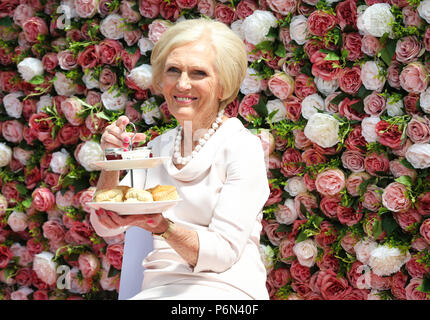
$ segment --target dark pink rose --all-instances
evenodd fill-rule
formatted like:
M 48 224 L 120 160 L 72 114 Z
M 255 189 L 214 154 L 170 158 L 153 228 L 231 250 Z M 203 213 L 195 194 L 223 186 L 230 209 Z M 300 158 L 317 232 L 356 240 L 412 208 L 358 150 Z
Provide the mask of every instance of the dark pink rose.
M 281 171 L 284 176 L 288 178 L 289 177 L 296 175 L 302 172 L 303 172 L 304 168 L 302 157 L 300 151 L 296 149 L 292 148 L 287 148 L 284 152 L 282 156 L 282 162 Z
M 77 63 L 81 66 L 83 70 L 87 69 L 91 69 L 98 65 L 100 62 L 100 49 L 98 45 L 88 45 L 84 50 L 79 52 L 77 59 Z
M 391 285 L 391 291 L 395 298 L 401 300 L 406 300 L 406 292 L 405 288 L 408 277 L 408 276 L 400 271 L 399 271 L 392 276 Z
M 386 107 L 386 99 L 375 91 L 369 95 L 365 97 L 363 101 L 364 107 L 364 111 L 368 114 L 372 116 L 379 116 L 385 111 Z
M 286 268 L 278 268 L 276 269 L 272 269 L 270 273 L 269 273 L 267 277 L 267 281 L 269 281 L 274 288 L 279 288 L 285 285 L 289 282 L 290 282 L 291 278 L 289 270 Z
M 91 243 L 90 237 L 92 237 L 94 232 L 88 222 L 73 221 L 73 223 L 71 227 L 66 233 L 65 237 L 65 241 L 70 244 L 81 245 L 86 244 L 90 245 Z
M 180 10 L 175 0 L 173 1 L 168 1 L 170 2 L 163 1 L 161 2 L 160 7 L 160 15 L 166 20 L 175 21 L 179 18 Z
M 326 81 L 331 81 L 338 78 L 341 72 L 339 68 L 333 66 L 333 61 L 325 59 L 328 54 L 317 51 L 312 55 L 311 59 L 312 67 L 311 72 L 314 77 L 319 77 Z
M 286 109 L 286 117 L 292 121 L 297 121 L 300 119 L 301 113 L 301 100 L 295 96 L 293 95 L 284 100 L 283 102 Z
M 297 195 L 294 199 L 294 205 L 300 219 L 305 219 L 305 215 L 302 212 L 302 205 L 304 206 L 307 212 L 313 214 L 312 208 L 313 209 L 318 208 L 318 204 L 316 196 L 310 193 L 305 192 Z
M 418 290 L 418 287 L 422 284 L 423 280 L 422 278 L 412 278 L 409 283 L 405 288 L 406 292 L 406 300 L 430 300 L 427 293 Z
M 132 8 L 136 3 L 133 1 L 121 1 L 120 8 L 121 15 L 127 23 L 138 23 L 141 18 L 140 13 L 136 11 Z
M 159 3 L 147 0 L 139 0 L 139 11 L 140 13 L 143 17 L 153 19 L 157 17 L 160 11 Z
M 214 14 L 214 18 L 219 21 L 228 25 L 237 20 L 237 15 L 234 9 L 229 6 L 226 5 L 221 3 L 217 3 L 215 7 Z
M 32 203 L 35 209 L 42 212 L 47 211 L 53 208 L 55 204 L 55 197 L 53 193 L 48 188 L 42 187 L 38 187 L 40 188 L 35 189 L 32 194 L 33 201 Z
M 365 168 L 367 172 L 371 175 L 380 175 L 387 172 L 389 169 L 389 161 L 387 157 L 383 154 L 371 153 L 365 157 Z
M 336 230 L 330 222 L 326 221 L 322 221 L 319 226 L 320 230 L 319 234 L 315 235 L 315 240 L 318 245 L 319 246 L 323 248 L 327 247 L 334 242 L 337 238 L 337 232 Z
M 118 63 L 118 59 L 121 55 L 121 51 L 123 50 L 122 44 L 117 40 L 111 39 L 103 39 L 99 44 L 100 62 L 103 64 L 115 65 Z
M 338 21 L 338 23 L 342 30 L 348 25 L 354 28 L 356 28 L 357 24 L 357 20 L 358 16 L 357 11 L 357 5 L 355 1 L 353 0 L 346 0 L 348 1 L 343 1 L 338 3 L 335 8 L 336 12 L 336 16 Z
M 132 30 L 124 30 L 124 40 L 128 46 L 132 46 L 138 42 L 142 37 L 142 31 L 139 29 L 134 29 Z M 141 53 L 140 52 L 139 49 L 137 52 Z
M 412 255 L 410 260 L 406 262 L 405 266 L 408 273 L 412 278 L 423 278 L 426 274 L 430 272 L 430 271 L 429 267 L 425 265 L 425 263 L 418 261 L 421 260 L 422 262 L 422 258 L 423 258 L 421 253 L 416 254 Z
M 291 276 L 295 281 L 302 282 L 308 282 L 311 276 L 310 269 L 309 267 L 303 266 L 297 261 L 299 260 L 295 260 L 291 263 L 290 272 Z
M 348 294 L 349 294 L 352 289 L 349 285 L 347 279 L 342 277 L 338 277 L 334 271 L 330 270 L 323 270 L 319 272 L 318 277 L 316 282 L 319 289 L 323 298 L 327 300 L 342 300 Z
M 323 196 L 321 200 L 319 205 L 321 210 L 328 218 L 332 218 L 333 219 L 337 218 L 337 208 L 340 204 L 341 202 L 341 198 L 340 194 L 335 196 Z
M 43 56 L 42 61 L 43 67 L 46 71 L 51 72 L 57 67 L 58 63 L 57 53 L 53 52 L 49 52 Z
M 424 216 L 429 215 L 430 215 L 430 191 L 428 192 L 426 192 L 419 195 L 417 201 L 417 209 L 420 214 Z
M 109 263 L 115 268 L 119 270 L 121 270 L 122 266 L 122 261 L 124 246 L 124 244 L 112 244 L 114 245 L 109 245 L 106 250 L 106 257 Z
M 371 211 L 375 212 L 379 210 L 382 204 L 382 200 L 381 195 L 383 189 L 375 185 L 368 185 L 366 191 L 363 195 L 363 202 L 362 200 L 363 207 Z
M 429 143 L 430 141 L 430 119 L 426 117 L 422 117 L 417 115 L 413 115 L 411 120 L 410 121 L 407 126 L 406 132 L 407 136 L 411 139 L 412 142 L 417 143 Z
M 399 89 L 401 88 L 400 84 L 400 80 L 399 75 L 401 63 L 400 63 L 397 61 L 392 61 L 390 65 L 387 70 L 387 80 L 390 86 L 394 88 Z
M 429 218 L 425 220 L 424 220 L 420 227 L 420 231 L 419 229 L 421 235 L 428 244 L 430 244 L 430 218 Z
M 382 46 L 378 38 L 373 36 L 369 34 L 365 34 L 362 38 L 361 47 L 361 51 L 367 55 L 372 57 L 376 55 L 382 48 Z
M 253 107 L 253 106 L 258 104 L 260 97 L 261 96 L 257 93 L 252 93 L 254 94 L 249 94 L 244 96 L 241 101 L 239 105 L 238 114 L 243 118 L 248 121 L 251 121 L 252 117 L 258 117 L 258 114 Z
M 23 135 L 24 125 L 20 122 L 17 120 L 7 120 L 2 123 L 2 128 L 1 132 L 4 138 L 5 139 L 9 142 L 15 143 L 19 143 L 24 139 Z
M 344 50 L 344 49 L 348 50 L 347 60 L 351 61 L 355 61 L 362 58 L 364 55 L 361 49 L 362 47 L 362 39 L 361 35 L 357 32 L 349 32 L 351 33 L 346 33 L 342 34 L 342 48 L 340 49 Z
M 337 25 L 336 16 L 320 10 L 314 10 L 310 15 L 307 20 L 308 29 L 311 34 L 317 36 L 324 36 L 327 32 L 331 30 Z
M 342 154 L 341 158 L 344 169 L 345 168 L 353 172 L 361 172 L 365 171 L 364 164 L 364 156 L 361 152 L 352 150 L 347 150 Z
M 44 237 L 54 242 L 59 242 L 63 240 L 65 235 L 65 231 L 64 227 L 59 221 L 55 220 L 49 220 L 45 222 L 44 223 L 42 227 Z
M 340 204 L 337 208 L 337 217 L 339 221 L 340 222 L 348 226 L 351 226 L 356 224 L 362 219 L 363 215 L 361 208 L 361 204 L 357 210 L 352 207 L 345 207 L 341 205 Z
M 243 0 L 239 2 L 236 7 L 236 13 L 239 19 L 243 20 L 244 19 L 253 13 L 258 7 L 257 3 L 253 0 Z
M 353 94 L 357 93 L 360 88 L 362 84 L 361 79 L 361 70 L 359 66 L 355 66 L 351 68 L 347 67 L 343 69 L 342 70 L 339 74 L 339 78 L 338 80 L 340 89 L 346 93 Z

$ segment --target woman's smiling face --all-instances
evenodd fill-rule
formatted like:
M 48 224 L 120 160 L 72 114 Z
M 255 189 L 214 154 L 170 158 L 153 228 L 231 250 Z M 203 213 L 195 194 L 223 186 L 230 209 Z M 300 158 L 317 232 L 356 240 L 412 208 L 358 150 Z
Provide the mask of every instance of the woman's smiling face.
M 169 110 L 175 117 L 179 121 L 193 121 L 192 128 L 200 128 L 212 122 L 216 116 L 219 106 L 219 101 L 222 96 L 222 92 L 215 66 L 215 53 L 214 49 L 209 42 L 204 40 L 187 44 L 176 48 L 171 51 L 166 60 L 163 72 L 162 81 L 162 92 L 167 103 Z

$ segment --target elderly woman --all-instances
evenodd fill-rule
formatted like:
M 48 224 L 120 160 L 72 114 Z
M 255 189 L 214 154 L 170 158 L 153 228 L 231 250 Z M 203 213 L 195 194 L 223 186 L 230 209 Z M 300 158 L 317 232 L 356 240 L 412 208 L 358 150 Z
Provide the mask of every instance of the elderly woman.
M 176 206 L 162 213 L 123 216 L 103 211 L 93 212 L 91 218 L 94 227 L 101 236 L 118 234 L 130 226 L 138 226 L 154 234 L 154 250 L 142 261 L 145 268 L 142 291 L 132 299 L 269 299 L 265 286 L 266 271 L 261 259 L 259 242 L 261 229 L 262 209 L 269 195 L 269 191 L 263 152 L 259 139 L 248 131 L 237 118 L 229 118 L 223 114 L 224 108 L 236 98 L 247 69 L 247 55 L 243 42 L 224 24 L 206 19 L 180 21 L 164 32 L 152 51 L 151 62 L 153 69 L 153 88 L 165 98 L 169 110 L 181 125 L 148 142 L 155 156 L 170 156 L 169 160 L 155 168 L 134 172 L 134 181 L 144 188 L 149 188 L 158 184 L 175 186 L 182 201 Z M 101 139 L 102 148 L 122 147 L 129 142 L 129 134 L 123 131 L 129 120 L 123 116 L 106 128 Z M 97 189 L 113 188 L 119 184 L 119 173 L 101 171 Z M 130 181 L 127 175 L 120 184 L 126 184 Z

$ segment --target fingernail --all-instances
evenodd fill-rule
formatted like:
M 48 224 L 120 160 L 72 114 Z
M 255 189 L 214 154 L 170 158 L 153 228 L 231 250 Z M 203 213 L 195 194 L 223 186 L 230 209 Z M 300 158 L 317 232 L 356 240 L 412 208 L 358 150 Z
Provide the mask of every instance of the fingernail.
M 129 137 L 125 137 L 123 140 L 127 143 L 129 142 Z
M 123 147 L 127 148 L 128 146 L 129 148 L 129 144 L 127 143 L 123 143 Z
M 123 150 L 124 152 L 129 150 L 125 148 Z
M 146 221 L 148 222 L 146 223 L 150 224 L 154 224 L 154 220 L 150 219 Z

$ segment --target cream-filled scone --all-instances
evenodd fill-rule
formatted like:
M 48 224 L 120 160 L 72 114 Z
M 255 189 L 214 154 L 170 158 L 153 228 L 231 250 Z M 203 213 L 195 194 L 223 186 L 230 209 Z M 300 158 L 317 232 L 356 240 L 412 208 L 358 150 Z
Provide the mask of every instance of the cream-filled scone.
M 95 202 L 122 202 L 124 197 L 123 190 L 120 189 L 122 188 L 114 188 L 112 189 L 105 189 L 97 190 L 95 193 L 93 198 Z

